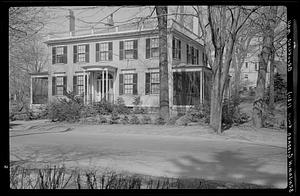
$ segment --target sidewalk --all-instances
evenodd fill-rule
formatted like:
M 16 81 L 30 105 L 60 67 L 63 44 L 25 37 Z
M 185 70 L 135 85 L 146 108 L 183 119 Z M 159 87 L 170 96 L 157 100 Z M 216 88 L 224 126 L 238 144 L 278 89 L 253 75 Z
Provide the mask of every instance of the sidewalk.
M 92 132 L 122 134 L 133 134 L 154 135 L 169 136 L 192 137 L 199 137 L 210 140 L 232 140 L 236 141 L 281 147 L 285 148 L 287 145 L 287 134 L 283 130 L 265 129 L 267 128 L 256 129 L 248 125 L 237 127 L 233 127 L 219 135 L 214 132 L 209 126 L 195 125 L 191 126 L 157 125 L 128 125 L 116 124 L 110 125 L 106 124 L 96 125 L 90 125 L 74 123 L 54 123 L 47 120 L 37 120 L 33 121 L 13 121 L 12 124 L 16 124 L 10 130 L 10 134 L 12 137 L 20 135 L 63 132 L 68 131 L 83 131 L 87 129 Z

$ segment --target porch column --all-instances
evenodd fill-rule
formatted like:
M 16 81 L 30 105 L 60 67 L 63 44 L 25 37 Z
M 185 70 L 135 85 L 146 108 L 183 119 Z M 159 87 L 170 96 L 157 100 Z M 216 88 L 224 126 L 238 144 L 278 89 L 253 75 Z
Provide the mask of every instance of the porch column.
M 30 79 L 30 105 L 34 104 L 33 103 L 33 88 L 32 90 L 33 86 L 32 81 L 32 76 Z
M 102 88 L 101 95 L 101 99 L 104 98 L 104 70 L 102 70 Z
M 89 86 L 90 72 L 88 72 L 87 75 L 87 103 L 91 102 L 89 100 L 90 97 L 89 92 L 90 94 Z
M 200 72 L 200 104 L 203 104 L 203 84 L 204 86 L 203 81 L 203 69 L 201 69 Z
M 94 102 L 94 72 L 90 73 L 92 74 L 91 79 L 91 97 L 92 95 L 91 101 Z
M 86 71 L 84 70 L 83 78 L 84 86 L 83 84 L 84 88 L 84 94 L 83 101 L 84 99 L 84 104 L 86 104 L 86 94 L 85 96 L 86 88 L 85 78 L 86 76 Z
M 108 100 L 108 91 L 109 93 L 108 88 L 108 69 L 104 70 L 106 71 L 106 100 Z

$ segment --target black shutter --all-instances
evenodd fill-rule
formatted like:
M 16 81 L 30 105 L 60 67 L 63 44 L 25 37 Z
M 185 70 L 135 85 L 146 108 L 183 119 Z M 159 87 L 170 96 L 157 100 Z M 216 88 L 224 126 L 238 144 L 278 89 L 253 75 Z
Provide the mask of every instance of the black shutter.
M 99 62 L 100 58 L 99 49 L 99 43 L 96 43 L 96 62 Z
M 146 75 L 145 88 L 145 92 L 146 96 L 148 94 L 150 94 L 150 73 L 146 73 L 145 77 Z
M 182 41 L 178 40 L 178 46 L 179 50 L 178 55 L 178 59 L 181 59 L 181 42 Z
M 196 64 L 199 65 L 199 51 L 200 50 L 196 49 Z
M 133 95 L 137 95 L 138 94 L 137 89 L 137 73 L 134 73 L 133 76 Z
M 85 94 L 87 97 L 87 75 L 84 76 L 85 80 Z
M 123 83 L 123 74 L 119 74 L 119 95 L 123 95 L 124 94 Z
M 113 49 L 112 42 L 109 42 L 108 45 L 108 49 L 109 51 L 108 56 L 108 60 L 111 61 L 112 61 L 113 57 Z
M 195 64 L 194 59 L 194 49 L 195 48 L 191 47 L 191 52 L 192 60 L 192 64 Z
M 73 92 L 76 96 L 77 94 L 77 76 L 73 76 Z
M 85 56 L 85 62 L 89 62 L 89 44 L 84 45 L 86 46 L 85 49 L 86 47 Z
M 121 41 L 119 43 L 119 60 L 123 60 L 124 56 L 124 43 L 125 42 Z
M 63 76 L 63 95 L 66 95 L 67 89 L 67 76 Z
M 146 41 L 146 59 L 150 58 L 150 38 L 147 38 Z
M 76 63 L 77 61 L 77 47 L 75 44 L 73 47 L 73 63 Z
M 67 64 L 67 46 L 64 46 L 63 49 L 63 63 Z
M 172 45 L 172 57 L 174 60 L 175 56 L 175 39 L 173 36 Z
M 134 40 L 133 42 L 133 46 L 134 50 L 133 57 L 134 59 L 138 59 L 138 40 Z
M 189 64 L 189 45 L 187 43 L 186 48 L 187 46 L 186 54 L 187 60 L 187 64 Z
M 52 47 L 52 64 L 55 64 L 56 62 L 56 47 Z
M 52 96 L 56 95 L 56 77 L 52 77 Z

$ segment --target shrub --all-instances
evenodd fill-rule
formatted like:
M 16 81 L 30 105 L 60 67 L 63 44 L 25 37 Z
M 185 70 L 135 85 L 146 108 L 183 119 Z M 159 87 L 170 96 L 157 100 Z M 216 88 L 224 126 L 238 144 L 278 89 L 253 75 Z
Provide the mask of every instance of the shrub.
M 49 104 L 47 109 L 48 113 L 48 118 L 49 118 L 53 121 L 76 121 L 80 118 L 81 114 L 81 109 L 84 107 L 82 97 L 80 97 L 76 96 L 73 92 L 66 92 L 66 98 L 60 98 L 56 101 Z
M 137 116 L 136 115 L 132 115 L 130 121 L 129 120 L 130 124 L 140 124 L 140 122 Z
M 129 124 L 129 119 L 127 115 L 123 115 L 125 116 L 121 119 L 121 123 L 124 124 Z
M 129 114 L 130 112 L 129 108 L 126 107 L 124 99 L 122 97 L 118 97 L 115 106 L 114 104 L 114 109 L 117 113 L 122 114 Z
M 166 123 L 164 118 L 160 116 L 158 116 L 155 120 L 155 124 L 158 125 L 164 125 Z
M 118 121 L 120 118 L 117 112 L 116 111 L 113 111 L 112 115 L 111 113 L 111 119 L 110 123 L 113 124 L 118 124 Z
M 107 115 L 111 113 L 112 113 L 113 109 L 114 109 L 114 105 L 111 103 L 105 100 L 100 100 L 102 101 L 93 103 L 93 106 L 95 110 L 96 110 L 98 114 L 103 115 Z
M 205 123 L 209 123 L 210 113 L 210 105 L 208 104 L 198 104 L 200 105 L 196 105 L 189 109 L 186 113 L 187 116 L 186 117 L 185 116 L 186 120 L 190 120 L 190 122 L 196 122 L 203 121 Z
M 172 116 L 166 123 L 168 125 L 175 125 L 177 120 L 181 117 L 177 115 L 176 116 Z
M 151 124 L 152 120 L 151 120 L 150 116 L 146 115 L 143 115 L 142 120 L 141 120 L 143 124 Z

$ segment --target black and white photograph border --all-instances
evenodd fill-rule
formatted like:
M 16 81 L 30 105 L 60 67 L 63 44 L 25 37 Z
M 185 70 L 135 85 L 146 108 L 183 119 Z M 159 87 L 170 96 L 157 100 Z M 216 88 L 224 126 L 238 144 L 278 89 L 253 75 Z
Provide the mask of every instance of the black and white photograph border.
M 296 187 L 297 74 L 298 56 L 298 19 L 295 14 L 300 5 L 295 2 L 272 4 L 252 4 L 240 2 L 236 5 L 228 4 L 210 4 L 148 5 L 104 4 L 99 6 L 94 2 L 88 5 L 66 4 L 15 4 L 8 1 L 2 8 L 7 14 L 7 24 L 1 21 L 1 25 L 6 32 L 8 51 L 9 125 L 7 134 L 3 133 L 7 143 L 2 143 L 7 155 L 3 157 L 2 168 L 8 178 L 7 189 L 12 192 L 27 189 L 77 190 L 106 189 L 154 191 L 193 191 L 202 193 L 237 191 L 280 193 L 296 193 Z

